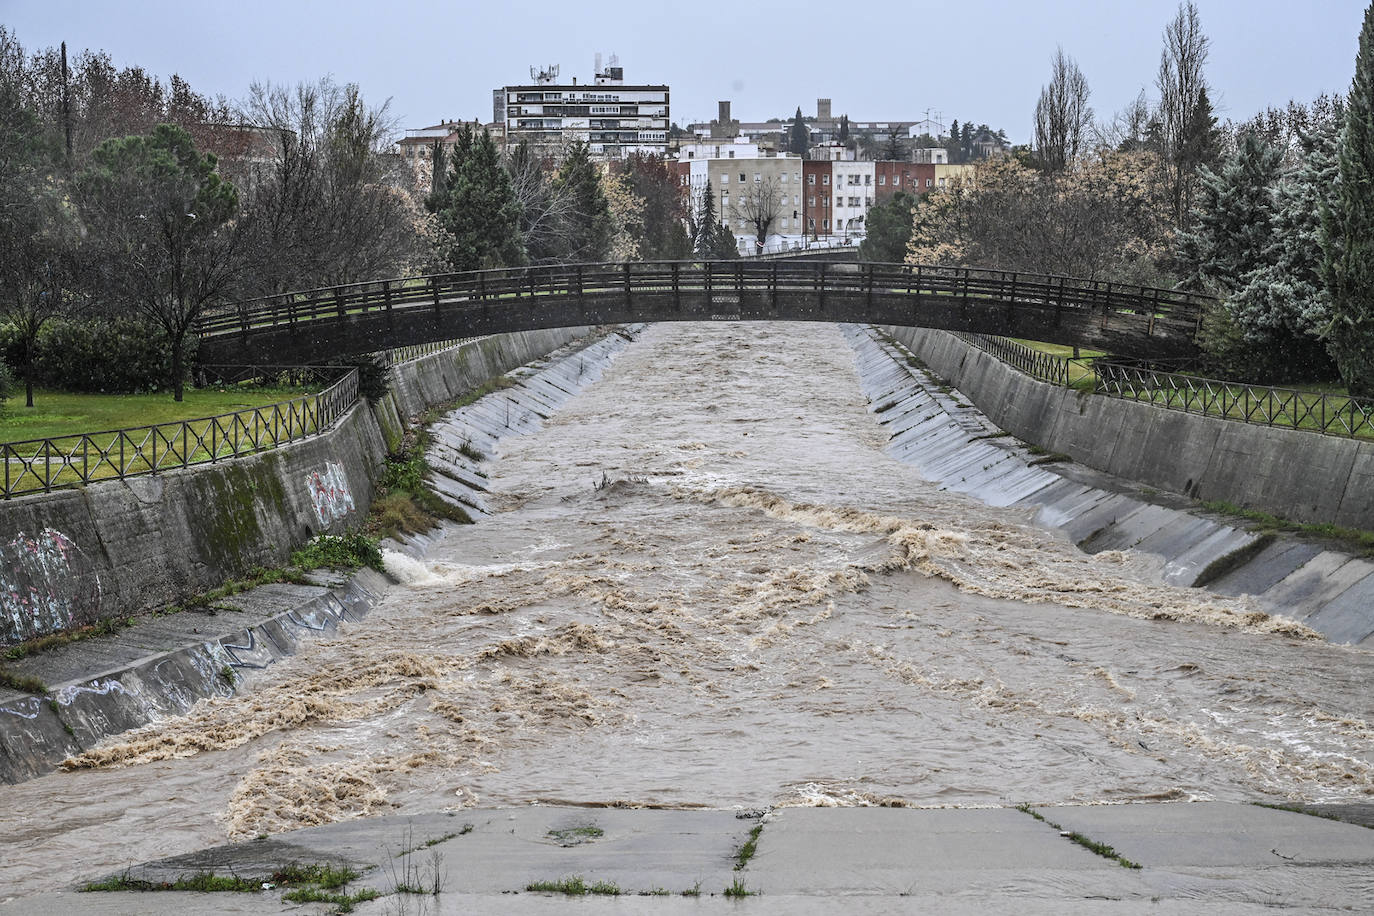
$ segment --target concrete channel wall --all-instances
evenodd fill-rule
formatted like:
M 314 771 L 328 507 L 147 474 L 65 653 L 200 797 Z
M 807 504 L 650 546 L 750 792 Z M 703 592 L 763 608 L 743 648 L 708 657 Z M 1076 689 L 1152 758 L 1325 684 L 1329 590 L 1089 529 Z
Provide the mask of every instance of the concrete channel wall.
M 0 502 L 0 646 L 109 618 L 143 613 L 177 602 L 258 567 L 279 565 L 312 535 L 357 527 L 369 509 L 375 480 L 388 452 L 400 443 L 407 420 L 428 407 L 458 397 L 497 376 L 548 353 L 587 331 L 586 327 L 512 333 L 486 338 L 395 367 L 390 392 L 374 405 L 362 401 L 325 435 L 247 458 Z
M 1073 409 L 1075 393 L 1036 382 L 954 338 L 926 347 L 907 345 L 919 360 L 931 355 L 930 372 L 956 384 L 949 390 L 906 363 L 905 354 L 870 331 L 851 326 L 846 332 L 859 355 L 861 382 L 890 438 L 888 451 L 946 489 L 967 494 L 989 504 L 1027 509 L 1036 524 L 1059 530 L 1085 551 L 1129 550 L 1158 557 L 1161 580 L 1170 585 L 1200 587 L 1227 596 L 1250 596 L 1264 611 L 1302 624 L 1334 643 L 1374 645 L 1374 563 L 1312 541 L 1257 533 L 1227 517 L 1208 513 L 1186 498 L 1140 487 L 1123 473 L 1110 474 L 1038 454 L 1002 433 L 1066 452 L 1064 430 L 1086 432 L 1075 421 L 1065 422 L 1051 411 Z M 1151 410 L 1143 405 L 1094 397 L 1103 412 L 1120 407 Z M 1043 402 L 1026 395 L 1019 381 L 1045 390 Z M 1153 441 L 1161 453 L 1178 446 L 1166 438 Z M 1042 428 L 1026 420 L 1045 410 Z M 1101 435 L 1108 438 L 1117 428 L 1104 422 Z M 1150 466 L 1147 455 L 1126 468 Z M 1114 449 L 1134 446 L 1131 439 L 1121 439 Z M 1170 417 L 1197 418 L 1156 409 Z M 898 328 L 892 339 L 911 337 Z M 1189 456 L 1170 456 L 1176 464 Z
M 1204 501 L 1222 501 L 1304 523 L 1327 523 L 1374 530 L 1374 443 L 1224 420 L 1071 390 L 1038 381 L 946 332 L 889 326 L 888 332 L 981 409 L 998 427 L 1051 452 L 1062 453 L 1087 466 L 1146 485 Z

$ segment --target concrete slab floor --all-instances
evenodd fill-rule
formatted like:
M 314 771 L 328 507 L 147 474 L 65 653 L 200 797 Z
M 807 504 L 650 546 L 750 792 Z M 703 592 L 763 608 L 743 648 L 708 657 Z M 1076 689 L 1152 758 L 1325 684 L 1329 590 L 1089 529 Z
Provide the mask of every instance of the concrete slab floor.
M 1250 913 L 1287 908 L 1362 909 L 1374 896 L 1374 831 L 1355 824 L 1370 819 L 1368 806 L 1323 808 L 1326 816 L 1350 817 L 1354 824 L 1244 804 L 1181 803 L 1035 808 L 1043 821 L 1020 809 L 781 808 L 769 813 L 727 810 L 655 810 L 538 806 L 355 820 L 212 849 L 132 868 L 127 875 L 155 882 L 208 872 L 254 877 L 289 864 L 346 863 L 365 873 L 346 890 L 374 889 L 383 896 L 356 905 L 357 914 L 410 913 L 729 913 L 742 905 L 752 914 L 793 913 Z M 0 914 L 329 913 L 328 904 L 283 902 L 281 888 L 239 893 L 132 892 L 64 893 L 0 902 Z M 527 891 L 530 883 L 573 878 L 616 885 L 618 897 Z M 1073 841 L 1070 831 L 1107 846 L 1141 866 L 1138 870 Z M 422 883 L 439 876 L 440 895 L 397 893 L 397 884 Z M 742 869 L 736 867 L 739 852 L 755 825 L 761 825 L 756 852 Z M 745 901 L 724 894 L 736 882 L 751 894 Z

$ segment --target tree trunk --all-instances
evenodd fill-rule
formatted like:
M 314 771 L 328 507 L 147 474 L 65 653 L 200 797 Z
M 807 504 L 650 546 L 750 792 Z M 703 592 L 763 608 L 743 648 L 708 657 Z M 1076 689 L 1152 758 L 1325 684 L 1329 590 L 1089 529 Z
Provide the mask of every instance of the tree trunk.
M 30 408 L 34 407 L 33 386 L 32 375 L 31 370 L 26 372 L 25 382 L 26 398 L 26 407 Z
M 173 385 L 175 402 L 182 402 L 184 395 L 184 354 L 183 349 L 185 333 L 185 327 L 177 330 L 173 336 L 173 350 L 171 364 L 172 381 Z

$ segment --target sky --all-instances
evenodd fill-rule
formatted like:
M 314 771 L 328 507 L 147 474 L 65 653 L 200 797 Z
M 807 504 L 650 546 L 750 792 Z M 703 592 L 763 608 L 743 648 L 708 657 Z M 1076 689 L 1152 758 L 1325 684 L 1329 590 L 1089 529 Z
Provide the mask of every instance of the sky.
M 325 76 L 360 85 L 364 98 L 376 105 L 388 100 L 399 131 L 453 118 L 491 120 L 491 89 L 529 81 L 529 67 L 559 64 L 563 80 L 590 81 L 596 52 L 618 55 L 628 82 L 670 85 L 672 119 L 681 124 L 715 117 L 717 100 L 731 99 L 733 117 L 748 121 L 815 113 L 817 97 L 831 98 L 834 112 L 859 120 L 970 120 L 1003 129 L 1014 143 L 1031 139 L 1034 107 L 1057 46 L 1075 59 L 1088 80 L 1096 113 L 1106 119 L 1129 104 L 1143 88 L 1152 97 L 1165 26 L 1178 11 L 1178 0 L 1043 0 L 1037 3 L 994 0 L 872 0 L 858 5 L 814 0 L 658 4 L 653 2 L 420 2 L 416 0 L 233 0 L 0 0 L 0 21 L 30 50 L 66 42 L 70 52 L 102 48 L 119 67 L 136 64 L 164 79 L 176 72 L 202 93 L 242 100 L 253 81 L 292 84 Z M 1243 120 L 1267 106 L 1349 90 L 1365 6 L 1364 0 L 1195 0 L 1211 47 L 1206 73 L 1219 117 Z

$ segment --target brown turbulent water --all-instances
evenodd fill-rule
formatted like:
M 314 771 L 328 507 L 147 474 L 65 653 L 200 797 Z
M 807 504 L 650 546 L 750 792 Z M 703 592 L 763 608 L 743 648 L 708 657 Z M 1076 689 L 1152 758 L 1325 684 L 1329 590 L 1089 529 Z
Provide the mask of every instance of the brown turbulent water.
M 1 884 L 26 891 L 71 881 L 53 862 L 80 861 L 88 873 L 223 841 L 370 814 L 548 802 L 671 806 L 862 805 L 980 805 L 1168 799 L 1367 801 L 1374 795 L 1374 654 L 1320 643 L 1300 627 L 1237 602 L 1153 584 L 1148 567 L 1128 554 L 1084 555 L 1058 536 L 1026 526 L 1024 516 L 940 491 L 882 452 L 883 435 L 858 390 L 852 353 L 835 327 L 815 325 L 657 325 L 536 435 L 507 439 L 488 468 L 498 515 L 449 534 L 423 563 L 391 556 L 392 571 L 405 579 L 367 619 L 269 669 L 237 697 L 199 703 L 187 716 L 125 734 L 68 763 L 70 770 L 0 791 Z

